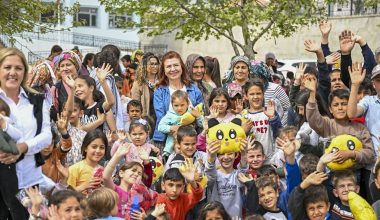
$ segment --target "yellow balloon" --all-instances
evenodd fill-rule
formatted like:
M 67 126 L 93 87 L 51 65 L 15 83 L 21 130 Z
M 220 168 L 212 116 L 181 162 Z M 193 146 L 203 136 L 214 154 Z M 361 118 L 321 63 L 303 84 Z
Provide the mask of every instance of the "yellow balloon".
M 376 215 L 371 205 L 369 205 L 367 201 L 360 196 L 354 192 L 349 192 L 348 197 L 349 206 L 353 215 L 355 220 L 376 220 Z
M 189 112 L 186 112 L 186 113 L 182 115 L 180 122 L 180 125 L 188 125 L 194 122 L 195 121 L 195 117 Z M 201 103 L 199 104 L 194 108 L 198 110 L 198 111 L 201 115 L 205 114 L 203 112 L 203 104 Z

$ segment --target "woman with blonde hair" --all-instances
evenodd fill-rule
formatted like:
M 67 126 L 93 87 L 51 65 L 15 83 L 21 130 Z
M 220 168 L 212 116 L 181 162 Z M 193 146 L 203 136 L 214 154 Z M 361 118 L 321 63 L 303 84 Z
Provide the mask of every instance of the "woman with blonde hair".
M 22 139 L 24 142 L 17 144 L 18 154 L 14 155 L 8 153 L 0 152 L 0 211 L 0 219 L 28 219 L 28 215 L 27 211 L 16 198 L 19 189 L 23 189 L 40 184 L 44 182 L 41 166 L 43 162 L 40 151 L 45 148 L 51 143 L 52 137 L 50 125 L 50 116 L 49 112 L 50 106 L 42 94 L 37 94 L 27 86 L 28 74 L 28 66 L 24 54 L 19 50 L 15 48 L 4 48 L 0 50 L 0 98 L 6 102 L 10 108 L 10 117 L 14 122 L 14 126 L 22 132 Z

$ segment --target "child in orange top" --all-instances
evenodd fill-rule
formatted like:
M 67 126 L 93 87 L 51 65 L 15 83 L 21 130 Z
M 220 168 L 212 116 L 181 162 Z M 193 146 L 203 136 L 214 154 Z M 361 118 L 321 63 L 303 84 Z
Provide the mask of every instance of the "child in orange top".
M 166 210 L 172 219 L 180 220 L 184 220 L 186 215 L 188 211 L 192 208 L 199 202 L 202 197 L 203 193 L 203 189 L 195 182 L 194 178 L 196 169 L 191 160 L 192 159 L 187 159 L 184 165 L 179 168 L 170 168 L 165 172 L 161 186 L 165 193 L 159 194 L 157 200 L 156 204 L 165 204 Z M 187 183 L 191 184 L 192 189 L 192 193 L 185 193 L 183 192 L 185 185 L 185 178 Z

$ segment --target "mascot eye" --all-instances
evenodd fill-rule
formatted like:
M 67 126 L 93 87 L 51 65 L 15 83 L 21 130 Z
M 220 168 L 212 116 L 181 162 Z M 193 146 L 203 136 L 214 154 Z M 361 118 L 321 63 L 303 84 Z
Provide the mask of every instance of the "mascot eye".
M 336 147 L 333 147 L 331 151 L 331 153 L 334 153 L 339 151 L 340 150 Z
M 235 139 L 237 135 L 235 130 L 233 129 L 232 128 L 229 132 L 229 136 L 231 139 Z
M 222 140 L 224 137 L 224 135 L 222 131 L 220 130 L 219 129 L 216 133 L 216 136 L 218 140 Z
M 347 146 L 349 150 L 354 150 L 355 148 L 355 144 L 352 140 L 348 140 L 347 142 Z

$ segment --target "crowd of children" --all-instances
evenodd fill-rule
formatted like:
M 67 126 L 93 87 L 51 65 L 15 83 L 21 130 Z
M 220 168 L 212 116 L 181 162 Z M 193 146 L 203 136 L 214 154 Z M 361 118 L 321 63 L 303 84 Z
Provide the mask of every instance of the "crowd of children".
M 364 38 L 345 29 L 339 37 L 339 52 L 331 53 L 328 42 L 331 25 L 326 21 L 320 21 L 322 43 L 305 40 L 305 49 L 316 55 L 317 68 L 300 65 L 292 79 L 281 81 L 282 73 L 278 71 L 274 53 L 268 53 L 265 62 L 250 60 L 244 56 L 232 57 L 230 69 L 221 83 L 218 59 L 191 54 L 185 63 L 178 53 L 171 51 L 160 58 L 140 50 L 121 58 L 123 67 L 119 63 L 120 51 L 115 45 L 107 45 L 99 53 L 90 55 L 92 67 L 81 73 L 82 63 L 76 51 L 65 51 L 35 66 L 29 73 L 23 55 L 16 61 L 7 48 L 0 50 L 0 206 L 0 217 L 13 220 L 32 219 L 66 220 L 71 219 L 118 219 L 149 220 L 153 219 L 190 220 L 234 220 L 288 219 L 299 220 L 380 219 L 380 120 L 380 63 L 380 51 L 374 54 Z M 36 94 L 44 93 L 45 102 L 51 104 L 50 115 L 39 116 L 37 105 L 29 99 L 34 106 L 34 121 L 45 124 L 49 118 L 52 136 L 50 144 L 38 152 L 27 150 L 34 142 L 28 140 L 30 134 L 23 128 L 17 101 L 7 100 L 13 77 L 20 84 L 20 97 L 26 89 Z M 9 201 L 5 176 L 10 172 L 17 174 L 19 191 Z M 25 168 L 17 164 L 29 155 L 34 155 L 36 166 L 43 174 L 20 172 Z M 352 63 L 351 51 L 357 43 L 363 51 L 364 63 Z M 37 182 L 29 183 L 24 181 L 25 175 L 35 175 Z M 234 126 L 238 126 L 243 134 L 238 133 Z M 236 149 L 228 148 L 235 144 L 239 145 Z M 38 124 L 37 133 L 42 130 Z M 23 75 L 18 73 L 25 68 Z M 20 210 L 12 211 L 16 206 Z

